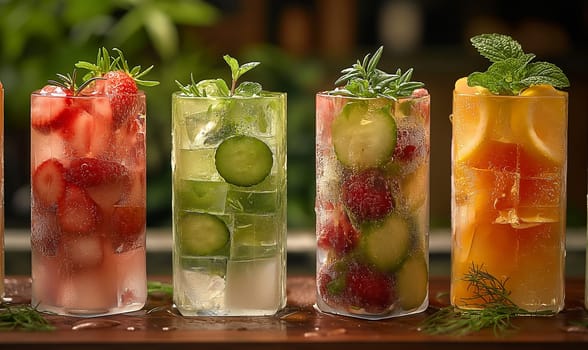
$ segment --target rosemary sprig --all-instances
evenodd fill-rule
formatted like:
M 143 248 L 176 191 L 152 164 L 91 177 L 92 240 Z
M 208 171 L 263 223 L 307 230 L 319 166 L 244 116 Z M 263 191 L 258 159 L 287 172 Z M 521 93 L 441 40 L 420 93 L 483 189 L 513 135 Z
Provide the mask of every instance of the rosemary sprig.
M 484 329 L 492 329 L 495 335 L 501 335 L 507 331 L 517 329 L 512 323 L 512 319 L 517 316 L 552 315 L 552 311 L 529 311 L 519 307 L 510 299 L 510 292 L 506 287 L 508 279 L 500 280 L 491 274 L 481 265 L 472 264 L 468 272 L 464 275 L 463 280 L 468 282 L 468 289 L 472 291 L 472 297 L 462 299 L 467 307 L 476 307 L 481 309 L 466 309 L 450 306 L 443 307 L 424 321 L 418 329 L 424 332 L 435 335 L 445 334 L 461 336 Z
M 412 67 L 402 74 L 401 69 L 397 69 L 396 74 L 389 74 L 377 68 L 378 64 L 383 52 L 383 45 L 373 55 L 367 54 L 362 61 L 358 60 L 352 67 L 346 68 L 340 72 L 344 74 L 334 82 L 338 87 L 333 90 L 329 91 L 329 94 L 357 97 L 367 97 L 365 98 L 380 97 L 389 98 L 396 100 L 402 97 L 409 97 L 415 89 L 423 87 L 425 83 L 411 81 L 413 71 Z M 343 87 L 338 86 L 345 83 Z
M 31 331 L 50 331 L 56 328 L 47 320 L 43 316 L 37 309 L 37 308 L 30 305 L 10 305 L 2 303 L 0 306 L 0 331 L 22 330 Z

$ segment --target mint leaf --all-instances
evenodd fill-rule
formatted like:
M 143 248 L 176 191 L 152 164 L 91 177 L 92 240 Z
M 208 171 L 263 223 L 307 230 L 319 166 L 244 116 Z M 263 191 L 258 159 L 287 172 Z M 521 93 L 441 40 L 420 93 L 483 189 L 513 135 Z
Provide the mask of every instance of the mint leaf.
M 546 84 L 551 85 L 557 88 L 563 88 L 567 87 L 571 84 L 568 79 L 561 69 L 553 64 L 546 62 L 536 62 L 528 65 L 527 68 L 527 77 L 521 80 L 521 83 L 529 86 L 531 85 Z
M 498 62 L 510 58 L 517 58 L 523 55 L 524 53 L 520 44 L 511 37 L 506 35 L 496 34 L 483 34 L 472 37 L 470 40 L 472 44 L 480 53 L 484 57 L 488 59 L 492 62 Z
M 191 74 L 191 83 L 185 86 L 176 80 L 176 83 L 180 89 L 181 93 L 187 96 L 204 97 L 230 97 L 236 95 L 247 97 L 258 96 L 262 91 L 262 86 L 258 83 L 245 82 L 237 86 L 238 79 L 245 73 L 259 65 L 261 62 L 251 62 L 240 65 L 237 60 L 229 55 L 224 55 L 223 58 L 230 68 L 231 72 L 231 86 L 230 90 L 224 79 L 208 79 L 195 83 L 193 76 Z
M 569 87 L 569 81 L 561 69 L 551 63 L 543 62 L 530 63 L 536 56 L 531 53 L 525 53 L 520 44 L 509 36 L 498 34 L 483 34 L 470 38 L 471 43 L 480 53 L 484 57 L 493 62 L 486 72 L 474 72 L 468 76 L 468 85 L 485 87 L 494 94 L 501 95 L 518 95 L 523 90 L 533 85 L 546 84 L 559 88 Z

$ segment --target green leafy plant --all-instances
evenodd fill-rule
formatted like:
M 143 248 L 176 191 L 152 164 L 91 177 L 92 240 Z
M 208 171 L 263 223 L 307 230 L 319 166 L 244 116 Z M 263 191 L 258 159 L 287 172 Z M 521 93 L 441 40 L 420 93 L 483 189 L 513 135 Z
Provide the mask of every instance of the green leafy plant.
M 470 41 L 483 57 L 487 58 L 492 63 L 486 72 L 473 72 L 468 77 L 468 86 L 483 86 L 494 94 L 501 95 L 517 95 L 523 90 L 533 85 L 546 84 L 559 88 L 564 88 L 570 85 L 569 80 L 560 68 L 549 62 L 531 62 L 536 56 L 531 53 L 525 53 L 519 43 L 510 36 L 495 33 L 493 34 L 483 34 L 472 37 Z
M 445 306 L 427 318 L 421 325 L 420 330 L 429 334 L 445 334 L 462 336 L 488 328 L 493 330 L 495 335 L 500 335 L 507 331 L 516 329 L 511 320 L 517 316 L 552 315 L 551 311 L 532 312 L 518 307 L 510 298 L 510 292 L 506 287 L 508 279 L 500 280 L 491 274 L 481 265 L 472 264 L 468 272 L 464 275 L 463 280 L 468 282 L 468 289 L 472 291 L 472 297 L 464 299 L 465 305 L 476 309 L 464 309 L 451 306 Z
M 0 306 L 0 331 L 22 330 L 33 331 L 50 331 L 56 328 L 48 322 L 38 310 L 30 305 L 10 305 L 2 303 Z
M 76 82 L 77 78 L 77 71 L 74 67 L 72 74 L 67 73 L 67 75 L 62 74 L 58 73 L 56 74 L 59 80 L 49 80 L 48 83 L 54 86 L 60 87 L 66 91 L 70 91 L 73 96 L 78 96 L 83 89 L 96 79 L 100 79 L 95 77 L 87 80 L 83 82 L 79 87 Z
M 380 97 L 389 98 L 396 100 L 402 97 L 409 97 L 415 89 L 423 87 L 425 83 L 419 82 L 411 81 L 413 71 L 412 67 L 403 73 L 399 68 L 395 74 L 389 74 L 377 68 L 383 52 L 383 46 L 380 46 L 378 50 L 371 57 L 368 53 L 361 62 L 359 59 L 352 67 L 346 68 L 340 72 L 344 74 L 336 80 L 335 85 L 338 86 L 343 83 L 346 85 L 337 88 L 328 92 L 329 94 L 356 97 L 367 97 L 365 98 Z
M 237 60 L 229 55 L 224 55 L 223 58 L 229 66 L 231 71 L 231 86 L 230 90 L 224 79 L 210 79 L 202 80 L 196 83 L 191 73 L 191 83 L 185 86 L 176 80 L 176 83 L 179 87 L 182 93 L 189 96 L 204 97 L 210 96 L 219 97 L 244 96 L 243 97 L 259 95 L 262 90 L 262 86 L 258 83 L 245 81 L 238 85 L 237 84 L 238 79 L 244 74 L 259 65 L 261 62 L 251 62 L 240 65 Z

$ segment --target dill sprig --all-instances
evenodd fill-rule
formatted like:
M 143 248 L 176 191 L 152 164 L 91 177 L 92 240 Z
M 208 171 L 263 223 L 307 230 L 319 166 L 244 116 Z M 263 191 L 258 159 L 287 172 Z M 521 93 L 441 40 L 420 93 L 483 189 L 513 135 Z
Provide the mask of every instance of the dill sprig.
M 0 306 L 0 331 L 22 330 L 31 331 L 50 331 L 56 328 L 46 319 L 43 316 L 37 309 L 37 308 L 30 305 L 19 305 L 21 304 L 10 305 L 3 303 Z
M 472 296 L 462 299 L 468 309 L 455 307 L 450 305 L 442 308 L 427 318 L 418 329 L 429 334 L 437 335 L 444 334 L 461 336 L 484 329 L 492 329 L 495 335 L 500 335 L 510 330 L 515 330 L 516 326 L 512 323 L 512 319 L 518 316 L 553 315 L 552 311 L 529 311 L 519 307 L 510 298 L 511 293 L 506 287 L 509 278 L 501 280 L 491 274 L 481 265 L 472 264 L 468 272 L 464 275 L 463 280 L 468 282 L 468 290 L 472 291 Z M 469 309 L 471 307 L 479 309 Z

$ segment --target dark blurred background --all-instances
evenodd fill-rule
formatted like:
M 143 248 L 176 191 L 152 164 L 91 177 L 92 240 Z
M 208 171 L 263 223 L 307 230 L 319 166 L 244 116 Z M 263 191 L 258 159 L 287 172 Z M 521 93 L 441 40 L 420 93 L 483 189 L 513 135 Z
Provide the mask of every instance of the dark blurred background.
M 177 89 L 175 79 L 187 84 L 192 73 L 196 80 L 215 77 L 231 79 L 222 55 L 227 53 L 242 62 L 261 61 L 261 66 L 247 74 L 247 80 L 259 81 L 266 90 L 286 91 L 288 95 L 288 225 L 290 229 L 312 232 L 314 224 L 314 95 L 319 91 L 331 88 L 341 69 L 349 66 L 358 59 L 384 45 L 384 54 L 379 68 L 389 71 L 414 67 L 413 79 L 425 82 L 431 94 L 431 227 L 446 230 L 450 224 L 450 121 L 452 88 L 455 80 L 474 71 L 486 70 L 488 64 L 470 45 L 469 38 L 475 34 L 495 32 L 511 35 L 521 43 L 526 52 L 535 53 L 539 59 L 557 64 L 570 78 L 569 99 L 568 219 L 569 227 L 586 227 L 586 167 L 588 96 L 588 0 L 566 0 L 542 7 L 536 1 L 346 0 L 271 1 L 267 0 L 110 0 L 90 1 L 68 0 L 0 0 L 0 79 L 5 87 L 5 204 L 7 228 L 26 228 L 29 224 L 29 101 L 31 92 L 41 87 L 57 73 L 70 73 L 78 60 L 94 61 L 99 47 L 122 48 L 130 64 L 156 67 L 145 78 L 162 82 L 159 86 L 146 89 L 148 103 L 148 227 L 171 229 L 171 202 L 170 131 L 171 93 Z

